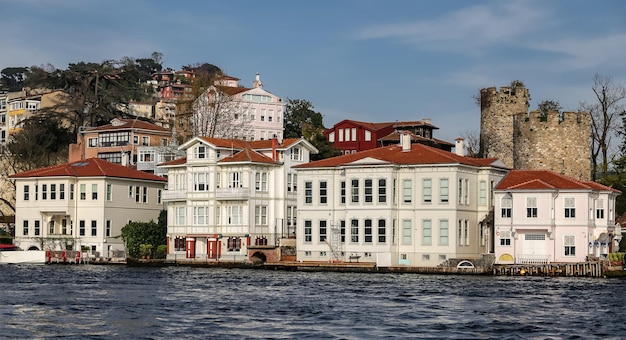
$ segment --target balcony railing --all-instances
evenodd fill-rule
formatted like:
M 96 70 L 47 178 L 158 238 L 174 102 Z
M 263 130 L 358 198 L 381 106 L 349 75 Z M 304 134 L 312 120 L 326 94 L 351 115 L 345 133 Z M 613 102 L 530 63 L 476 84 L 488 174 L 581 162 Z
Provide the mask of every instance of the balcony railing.
M 523 254 L 518 254 L 516 257 L 516 264 L 546 264 L 550 262 L 550 255 L 545 255 Z
M 165 190 L 162 194 L 162 200 L 166 201 L 177 200 L 181 200 L 186 198 L 187 192 L 186 190 Z
M 250 189 L 246 187 L 244 188 L 220 188 L 216 189 L 216 199 L 227 200 L 232 200 L 249 199 L 250 195 Z

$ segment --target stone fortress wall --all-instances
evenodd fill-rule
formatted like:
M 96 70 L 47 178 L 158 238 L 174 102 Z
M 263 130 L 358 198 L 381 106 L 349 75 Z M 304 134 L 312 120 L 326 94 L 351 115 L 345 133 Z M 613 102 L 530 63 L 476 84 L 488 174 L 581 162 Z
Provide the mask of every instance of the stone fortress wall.
M 484 150 L 485 157 L 496 157 L 501 159 L 506 165 L 518 170 L 551 170 L 581 180 L 591 180 L 591 119 L 589 114 L 585 112 L 552 112 L 528 111 L 530 96 L 528 90 L 522 87 L 501 87 L 499 92 L 493 87 L 481 90 L 481 139 L 486 145 Z

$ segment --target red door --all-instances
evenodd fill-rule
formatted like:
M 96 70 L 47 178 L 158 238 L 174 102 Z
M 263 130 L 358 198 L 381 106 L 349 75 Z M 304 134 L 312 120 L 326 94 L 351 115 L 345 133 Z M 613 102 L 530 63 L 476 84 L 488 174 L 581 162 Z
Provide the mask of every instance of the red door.
M 207 252 L 208 258 L 213 259 L 217 259 L 218 257 L 217 244 L 217 239 L 213 238 L 208 238 L 207 241 Z
M 186 258 L 195 258 L 195 239 L 187 239 L 186 242 Z

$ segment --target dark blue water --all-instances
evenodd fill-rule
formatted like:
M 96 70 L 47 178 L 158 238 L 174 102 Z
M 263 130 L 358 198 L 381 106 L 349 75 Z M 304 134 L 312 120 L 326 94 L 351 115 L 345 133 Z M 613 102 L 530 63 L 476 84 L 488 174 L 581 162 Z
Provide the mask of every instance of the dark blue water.
M 136 268 L 120 266 L 68 265 L 43 266 L 0 266 L 0 338 L 155 339 L 239 339 L 262 338 L 285 339 L 376 339 L 384 338 L 417 339 L 626 339 L 625 280 L 613 279 L 502 277 L 444 276 L 409 274 L 312 273 L 232 269 L 172 267 L 164 268 Z

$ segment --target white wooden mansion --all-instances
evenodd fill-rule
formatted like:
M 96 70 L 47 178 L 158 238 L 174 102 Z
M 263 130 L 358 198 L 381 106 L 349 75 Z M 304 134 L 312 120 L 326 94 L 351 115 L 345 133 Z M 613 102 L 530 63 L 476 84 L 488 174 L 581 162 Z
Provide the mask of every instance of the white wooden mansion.
M 496 238 L 495 248 L 496 264 L 515 264 L 565 262 L 585 262 L 588 255 L 604 257 L 613 251 L 614 239 L 621 238 L 621 233 L 616 231 L 615 214 L 615 201 L 620 192 L 595 182 L 577 180 L 552 171 L 542 170 L 512 170 L 493 191 L 496 205 L 494 220 Z
M 89 247 L 93 256 L 111 257 L 111 251 L 124 251 L 124 244 L 120 237 L 122 228 L 131 221 L 149 222 L 150 220 L 157 221 L 159 214 L 163 209 L 161 198 L 166 182 L 164 178 L 116 164 L 97 158 L 90 158 L 84 160 L 23 172 L 10 176 L 16 183 L 16 193 L 15 244 L 23 249 L 42 250 L 81 250 L 81 247 Z
M 450 258 L 474 259 L 489 251 L 490 237 L 487 226 L 479 224 L 489 213 L 493 205 L 491 193 L 496 184 L 505 176 L 508 170 L 499 160 L 471 158 L 420 144 L 411 144 L 407 134 L 403 134 L 400 145 L 383 147 L 308 163 L 297 166 L 299 191 L 298 200 L 297 261 L 349 261 L 372 262 L 381 267 L 400 266 L 434 267 Z
M 317 149 L 304 139 L 249 141 L 200 137 L 195 137 L 179 147 L 186 152 L 186 157 L 158 165 L 168 173 L 168 187 L 162 198 L 167 203 L 168 217 L 167 237 L 168 241 L 168 259 L 246 261 L 249 257 L 249 246 L 276 247 L 278 238 L 286 238 L 295 236 L 297 177 L 292 167 L 308 162 L 310 153 L 317 153 Z

